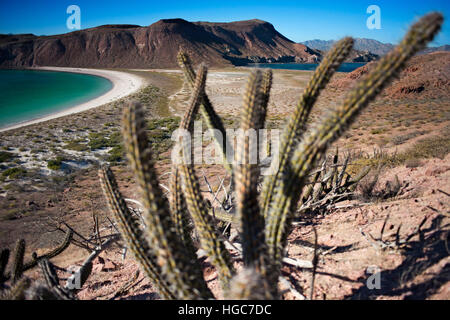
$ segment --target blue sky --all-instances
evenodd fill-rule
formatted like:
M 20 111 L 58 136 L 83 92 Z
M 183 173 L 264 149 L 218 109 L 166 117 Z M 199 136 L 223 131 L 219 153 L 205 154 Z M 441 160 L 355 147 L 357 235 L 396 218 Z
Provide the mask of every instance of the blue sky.
M 0 0 L 0 33 L 33 33 L 39 35 L 47 35 L 65 33 L 71 31 L 66 28 L 66 20 L 69 15 L 65 12 L 68 6 L 74 4 L 81 8 L 81 29 L 88 28 L 104 24 L 135 24 L 146 26 L 164 18 L 181 18 L 191 21 L 225 22 L 258 18 L 272 23 L 278 31 L 290 39 L 297 42 L 313 39 L 329 40 L 347 36 L 371 38 L 384 42 L 397 43 L 410 25 L 416 18 L 428 12 L 437 10 L 443 13 L 445 18 L 450 19 L 450 0 L 374 1 L 341 1 L 315 0 L 301 1 L 243 0 L 239 1 L 229 0 L 190 1 L 166 0 L 155 1 L 117 0 L 72 0 L 68 1 L 62 0 L 55 1 L 43 0 Z M 378 5 L 381 10 L 381 29 L 369 30 L 366 26 L 366 21 L 369 16 L 366 12 L 368 5 Z M 432 45 L 450 44 L 450 21 L 446 21 L 443 29 Z

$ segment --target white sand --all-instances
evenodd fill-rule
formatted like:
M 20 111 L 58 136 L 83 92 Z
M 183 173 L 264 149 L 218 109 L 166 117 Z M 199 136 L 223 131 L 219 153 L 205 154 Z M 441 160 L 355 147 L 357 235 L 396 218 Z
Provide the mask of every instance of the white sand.
M 82 104 L 39 118 L 23 122 L 2 128 L 0 128 L 0 132 L 9 130 L 33 124 L 80 112 L 108 103 L 126 96 L 140 89 L 144 83 L 144 79 L 136 75 L 124 72 L 108 70 L 79 68 L 57 67 L 38 67 L 32 69 L 79 73 L 94 75 L 103 77 L 109 80 L 113 83 L 112 89 L 100 96 Z

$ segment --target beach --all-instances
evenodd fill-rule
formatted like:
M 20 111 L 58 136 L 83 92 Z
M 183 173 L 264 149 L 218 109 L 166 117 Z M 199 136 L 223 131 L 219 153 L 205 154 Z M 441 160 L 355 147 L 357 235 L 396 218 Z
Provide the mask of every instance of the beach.
M 2 132 L 41 122 L 76 113 L 100 106 L 113 101 L 124 97 L 139 90 L 144 83 L 143 78 L 126 72 L 109 70 L 81 68 L 55 67 L 36 67 L 31 70 L 42 70 L 62 72 L 66 72 L 79 73 L 97 76 L 105 78 L 112 82 L 113 86 L 111 90 L 102 95 L 81 104 L 51 114 L 46 116 L 26 121 L 2 128 L 0 130 Z

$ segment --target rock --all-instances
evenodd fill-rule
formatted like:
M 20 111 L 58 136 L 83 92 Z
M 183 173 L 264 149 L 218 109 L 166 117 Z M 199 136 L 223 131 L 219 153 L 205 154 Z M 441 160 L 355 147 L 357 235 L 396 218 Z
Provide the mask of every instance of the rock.
M 100 256 L 97 256 L 93 261 L 93 265 L 100 264 L 105 264 L 105 260 Z
M 449 170 L 450 168 L 450 167 L 445 166 L 443 167 L 438 167 L 430 168 L 425 171 L 425 175 L 428 176 L 436 176 L 441 174 Z
M 108 259 L 107 259 L 105 263 L 102 271 L 106 272 L 111 271 L 117 270 L 116 269 L 117 267 L 115 263 L 112 261 Z
M 28 207 L 38 207 L 38 204 L 33 201 L 26 201 L 25 205 Z
M 93 265 L 93 269 L 92 267 L 93 272 L 99 272 L 103 271 L 105 263 L 104 259 L 101 257 L 99 256 L 95 258 L 92 263 Z

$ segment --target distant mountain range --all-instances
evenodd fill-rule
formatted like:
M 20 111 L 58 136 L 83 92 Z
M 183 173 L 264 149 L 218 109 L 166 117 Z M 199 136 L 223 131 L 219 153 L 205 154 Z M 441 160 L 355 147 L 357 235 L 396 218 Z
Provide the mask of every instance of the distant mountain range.
M 212 66 L 243 65 L 254 62 L 261 63 L 287 62 L 306 63 L 320 62 L 324 53 L 306 45 L 291 41 L 275 30 L 272 24 L 259 20 L 250 20 L 225 23 L 191 22 L 181 19 L 164 19 L 145 27 L 134 25 L 108 25 L 52 36 L 36 36 L 31 34 L 11 35 L 0 35 L 0 67 L 7 68 L 38 66 L 48 66 L 126 68 L 177 68 L 177 53 L 181 47 L 189 53 L 195 62 L 203 61 Z M 377 56 L 372 53 L 353 51 L 347 62 L 359 62 L 375 60 Z
M 354 49 L 364 52 L 369 52 L 375 54 L 379 56 L 383 56 L 394 48 L 394 45 L 389 43 L 383 43 L 379 41 L 371 39 L 361 38 L 355 38 Z M 328 51 L 334 43 L 334 40 L 322 40 L 317 39 L 301 42 L 305 45 L 312 49 L 324 51 Z M 426 49 L 418 54 L 423 54 L 438 51 L 450 51 L 450 46 L 448 45 L 437 47 L 430 47 Z
M 420 54 L 425 54 L 438 51 L 450 51 L 450 45 L 442 45 L 444 46 L 434 47 L 430 47 L 425 49 L 420 52 Z

